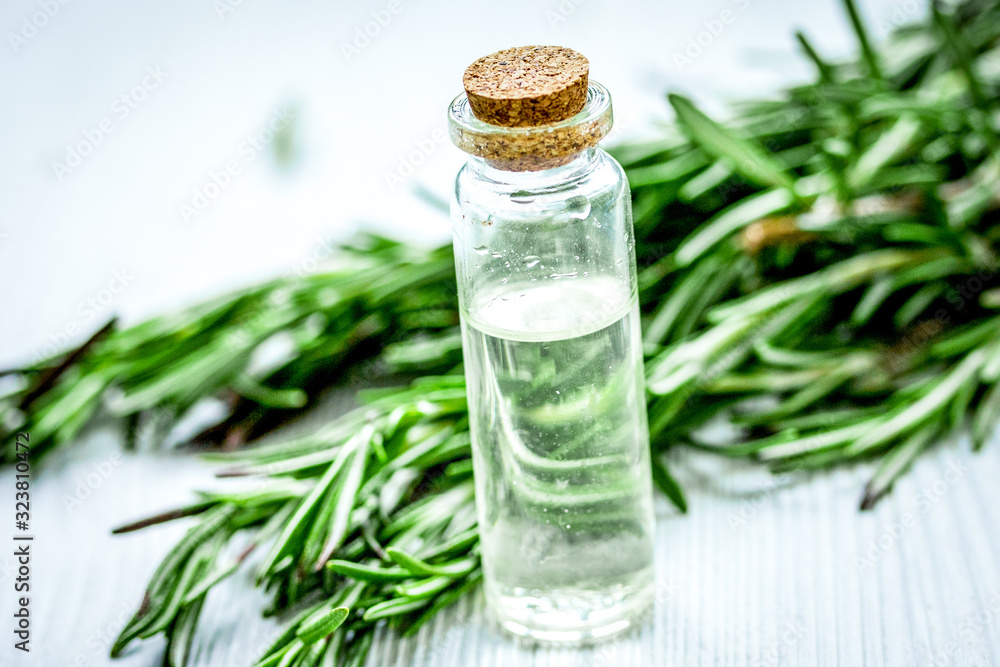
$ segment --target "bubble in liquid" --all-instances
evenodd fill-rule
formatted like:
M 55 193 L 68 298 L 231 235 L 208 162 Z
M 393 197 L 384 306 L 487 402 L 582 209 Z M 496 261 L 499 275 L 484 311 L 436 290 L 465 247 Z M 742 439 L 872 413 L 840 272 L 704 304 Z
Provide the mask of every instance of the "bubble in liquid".
M 524 260 L 528 268 L 532 268 L 536 266 L 540 263 L 540 257 L 532 255 L 524 256 Z
M 488 246 L 483 245 L 485 246 L 481 246 L 475 247 L 473 248 L 474 252 L 475 252 L 480 255 L 484 255 L 488 253 L 490 251 L 489 250 Z

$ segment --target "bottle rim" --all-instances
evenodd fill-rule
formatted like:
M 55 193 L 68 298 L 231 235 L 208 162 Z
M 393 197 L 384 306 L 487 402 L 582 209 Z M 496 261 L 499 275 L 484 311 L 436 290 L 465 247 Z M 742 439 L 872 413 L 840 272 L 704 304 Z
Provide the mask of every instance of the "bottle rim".
M 450 138 L 457 147 L 467 153 L 485 159 L 492 167 L 512 171 L 535 171 L 552 168 L 567 163 L 584 150 L 596 146 L 609 132 L 614 122 L 610 92 L 602 85 L 592 80 L 588 82 L 587 99 L 580 112 L 570 118 L 545 125 L 508 127 L 486 123 L 475 117 L 465 91 L 458 95 L 450 104 L 448 112 Z

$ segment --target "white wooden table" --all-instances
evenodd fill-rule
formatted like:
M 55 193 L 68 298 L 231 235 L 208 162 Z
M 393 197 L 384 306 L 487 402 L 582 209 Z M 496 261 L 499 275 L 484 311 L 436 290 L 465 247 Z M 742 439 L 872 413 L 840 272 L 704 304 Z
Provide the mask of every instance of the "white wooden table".
M 383 631 L 367 662 L 372 667 L 446 667 L 710 665 L 724 667 L 807 666 L 985 666 L 1000 665 L 1000 441 L 974 456 L 965 442 L 944 443 L 920 461 L 873 513 L 856 510 L 866 469 L 844 469 L 803 479 L 779 479 L 704 455 L 684 455 L 674 464 L 690 496 L 690 514 L 680 517 L 660 498 L 656 539 L 658 591 L 654 612 L 641 631 L 587 650 L 531 648 L 499 634 L 485 617 L 480 594 L 464 600 L 406 641 Z M 117 431 L 109 426 L 91 430 L 76 448 L 55 455 L 34 483 L 33 651 L 28 658 L 12 650 L 10 638 L 12 560 L 8 548 L 0 554 L 1 665 L 51 667 L 110 665 L 141 667 L 158 665 L 164 644 L 158 638 L 138 646 L 116 662 L 107 658 L 107 647 L 134 609 L 156 563 L 184 530 L 183 524 L 163 526 L 127 536 L 111 537 L 111 527 L 190 500 L 190 489 L 215 485 L 209 466 L 190 456 L 161 454 L 117 455 Z M 249 666 L 278 630 L 275 624 L 259 617 L 268 600 L 252 588 L 245 572 L 211 593 L 196 642 L 194 665 L 198 667 Z M 0 498 L 13 497 L 10 470 L 0 478 Z M 105 479 L 94 467 L 112 471 Z

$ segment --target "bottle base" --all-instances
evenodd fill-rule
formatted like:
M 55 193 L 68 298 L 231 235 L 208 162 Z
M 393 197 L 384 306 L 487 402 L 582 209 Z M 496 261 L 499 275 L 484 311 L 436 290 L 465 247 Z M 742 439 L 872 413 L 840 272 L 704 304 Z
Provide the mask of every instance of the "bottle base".
M 641 588 L 630 586 L 620 586 L 604 591 L 546 591 L 544 597 L 537 591 L 515 588 L 504 591 L 487 591 L 487 600 L 495 620 L 503 630 L 520 638 L 546 644 L 589 644 L 601 642 L 621 634 L 643 623 L 651 609 L 654 596 L 654 584 L 650 582 Z

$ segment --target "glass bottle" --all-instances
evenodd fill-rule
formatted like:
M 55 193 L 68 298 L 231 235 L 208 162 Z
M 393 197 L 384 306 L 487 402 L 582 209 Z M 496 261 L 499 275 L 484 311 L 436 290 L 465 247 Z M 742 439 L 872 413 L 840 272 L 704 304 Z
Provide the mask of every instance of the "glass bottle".
M 652 491 L 630 194 L 624 172 L 615 160 L 596 145 L 612 126 L 611 99 L 604 86 L 589 80 L 582 109 L 570 117 L 543 125 L 507 127 L 478 120 L 466 93 L 458 96 L 449 108 L 450 137 L 471 156 L 457 177 L 451 206 L 485 589 L 489 606 L 502 627 L 517 634 L 548 641 L 574 642 L 598 639 L 629 628 L 652 601 L 654 584 Z

